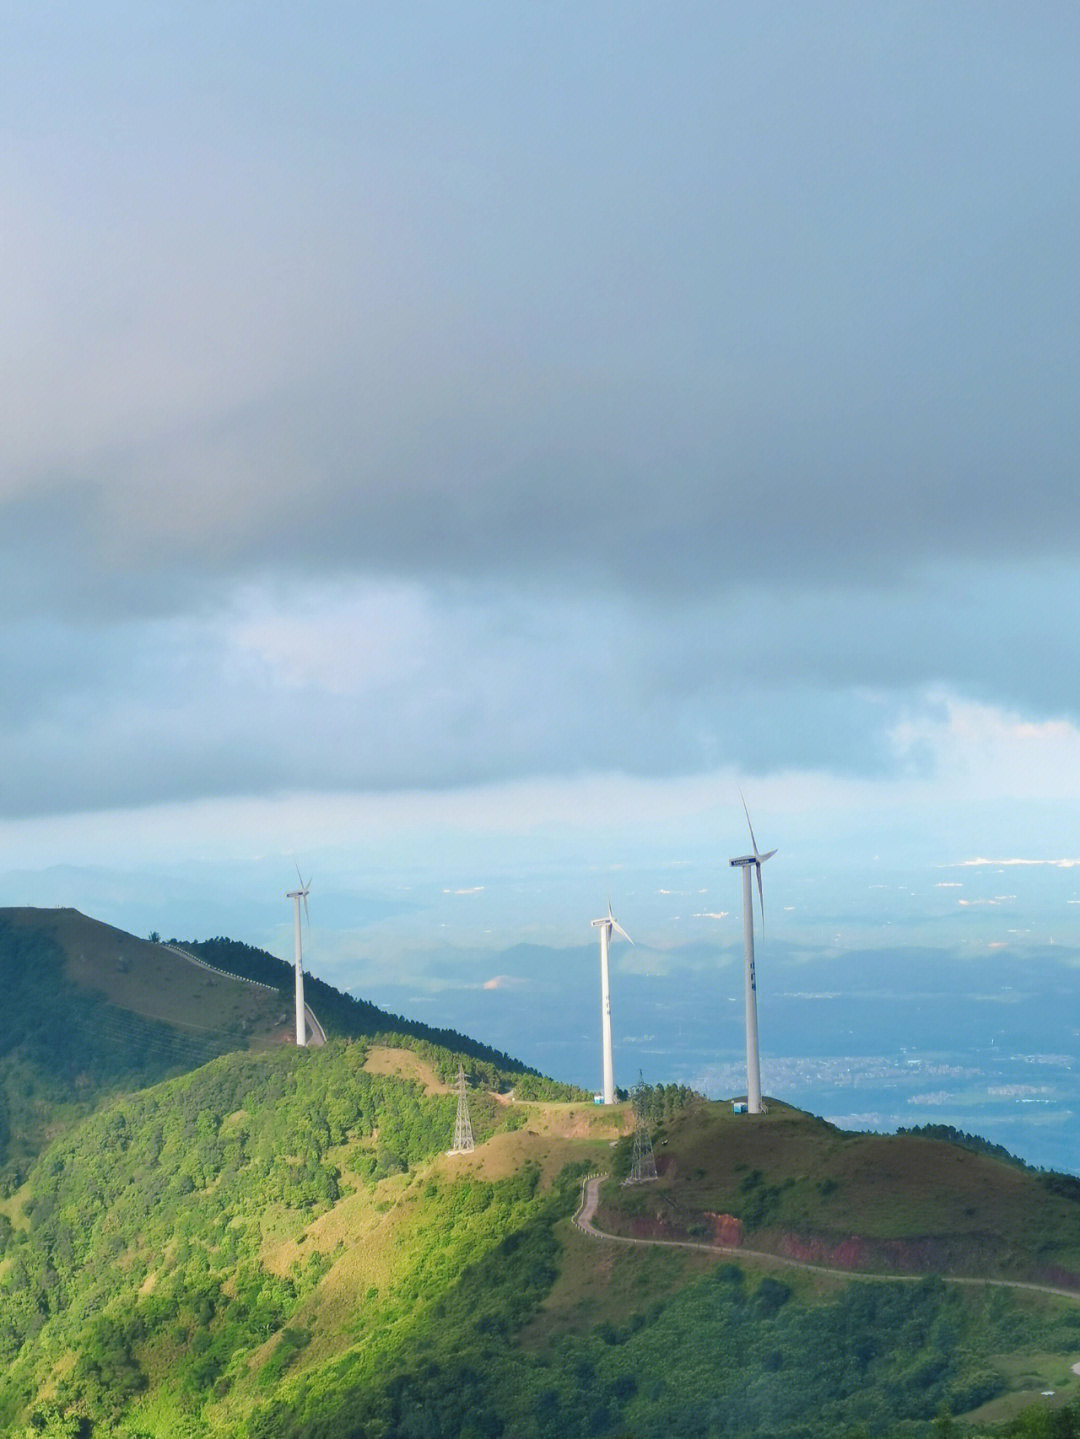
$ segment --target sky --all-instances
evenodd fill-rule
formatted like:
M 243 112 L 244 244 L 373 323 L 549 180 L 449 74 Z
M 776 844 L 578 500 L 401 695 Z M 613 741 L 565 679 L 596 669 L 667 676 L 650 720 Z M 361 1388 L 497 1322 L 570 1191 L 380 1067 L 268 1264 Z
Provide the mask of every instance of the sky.
M 1079 409 L 1080 19 L 1068 5 L 586 3 L 320 6 L 28 5 L 12 0 L 0 49 L 0 664 L 0 904 L 70 904 L 134 932 L 235 936 L 288 955 L 294 866 L 312 874 L 311 965 L 336 984 L 539 1056 L 541 997 L 560 965 L 597 983 L 589 920 L 611 902 L 636 944 L 613 952 L 615 995 L 657 978 L 697 994 L 731 1051 L 741 936 L 738 878 L 726 861 L 746 848 L 741 788 L 769 862 L 766 913 L 777 983 L 832 989 L 831 966 L 858 954 L 932 953 L 950 977 L 998 961 L 1059 979 L 1080 964 Z

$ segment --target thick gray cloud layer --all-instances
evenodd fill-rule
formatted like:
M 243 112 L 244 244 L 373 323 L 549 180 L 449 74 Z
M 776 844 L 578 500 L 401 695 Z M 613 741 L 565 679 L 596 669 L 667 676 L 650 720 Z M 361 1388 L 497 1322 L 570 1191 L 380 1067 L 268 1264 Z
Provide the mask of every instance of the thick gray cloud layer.
M 3 807 L 13 813 L 305 784 L 392 787 L 604 767 L 663 773 L 722 762 L 877 770 L 892 763 L 888 729 L 919 687 L 936 683 L 1041 713 L 1080 713 L 1062 646 L 1076 622 L 1078 344 L 1077 21 L 1063 12 L 933 13 L 920 6 L 789 6 L 738 11 L 688 5 L 542 8 L 343 8 L 302 27 L 289 11 L 155 18 L 116 6 L 77 35 L 29 9 L 15 20 L 7 65 L 0 178 L 10 219 L 0 354 L 7 420 L 0 435 L 0 644 L 8 678 L 0 719 L 10 766 Z M 271 630 L 317 593 L 332 627 L 374 586 L 388 599 L 363 619 L 412 658 L 365 684 L 363 633 L 342 642 L 341 665 L 298 676 L 245 648 L 242 595 L 253 593 Z

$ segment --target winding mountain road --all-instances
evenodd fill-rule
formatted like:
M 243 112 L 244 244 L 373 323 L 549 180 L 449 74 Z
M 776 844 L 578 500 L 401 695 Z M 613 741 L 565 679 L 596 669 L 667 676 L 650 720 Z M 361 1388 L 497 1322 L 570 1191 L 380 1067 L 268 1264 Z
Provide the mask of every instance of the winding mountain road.
M 818 1265 L 765 1251 L 684 1240 L 641 1238 L 611 1234 L 596 1227 L 594 1219 L 599 1199 L 599 1187 L 607 1176 L 596 1173 L 583 1179 L 581 1202 L 571 1221 L 581 1232 L 595 1239 L 623 1244 L 683 1248 L 739 1258 L 750 1258 L 777 1266 L 795 1268 L 808 1272 L 850 1280 L 854 1279 L 878 1282 L 917 1282 L 928 1275 L 887 1273 L 840 1269 Z M 1031 1282 L 979 1277 L 939 1275 L 943 1282 L 960 1286 L 977 1287 L 988 1286 L 1035 1292 L 1079 1301 L 1080 1292 Z

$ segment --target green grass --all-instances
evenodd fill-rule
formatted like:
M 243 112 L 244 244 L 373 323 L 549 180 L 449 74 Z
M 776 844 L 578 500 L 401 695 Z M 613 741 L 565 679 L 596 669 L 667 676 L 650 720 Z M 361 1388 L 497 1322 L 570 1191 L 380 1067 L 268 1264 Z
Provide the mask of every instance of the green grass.
M 5 1005 L 0 1013 L 0 1201 L 22 1182 L 35 1156 L 58 1135 L 116 1094 L 141 1089 L 166 1077 L 195 1069 L 223 1053 L 278 1048 L 292 1043 L 292 968 L 262 951 L 224 939 L 190 943 L 188 948 L 229 973 L 211 972 L 164 947 L 89 918 L 72 909 L 0 909 L 0 966 L 8 980 Z M 424 1069 L 430 1088 L 444 1090 L 462 1061 L 473 1089 L 501 1091 L 513 1088 L 539 1099 L 582 1098 L 571 1088 L 529 1071 L 508 1056 L 464 1036 L 414 1023 L 352 998 L 309 976 L 307 996 L 330 1037 L 378 1038 L 399 1056 L 399 1066 Z M 492 1105 L 479 1097 L 473 1125 L 493 1127 Z
M 66 981 L 75 988 L 96 990 L 117 1008 L 198 1034 L 209 1029 L 231 1034 L 236 1048 L 284 1033 L 289 1021 L 289 1004 L 281 995 L 192 965 L 161 945 L 144 940 L 69 909 L 40 910 L 26 909 L 3 912 L 16 929 L 46 935 L 55 941 L 64 955 Z
M 525 1128 L 494 1130 L 471 1156 L 446 1157 L 454 1102 L 414 1058 L 378 1053 L 371 1073 L 367 1044 L 335 1042 L 324 1050 L 225 1056 L 199 1071 L 114 1103 L 54 1144 L 35 1167 L 20 1197 L 25 1228 L 12 1240 L 0 1291 L 4 1376 L 0 1383 L 0 1432 L 21 1433 L 35 1406 L 57 1405 L 104 1433 L 252 1439 L 390 1439 L 399 1435 L 513 1434 L 516 1439 L 574 1439 L 588 1434 L 828 1436 L 865 1423 L 873 1434 L 902 1418 L 909 1439 L 930 1439 L 932 1417 L 943 1403 L 993 1419 L 1045 1388 L 1080 1393 L 1067 1368 L 1080 1337 L 1080 1304 L 931 1282 L 861 1284 L 700 1251 L 615 1245 L 588 1238 L 568 1225 L 584 1170 L 614 1157 L 609 1136 L 628 1119 L 572 1104 L 489 1105 L 492 1126 L 527 1111 Z M 705 1103 L 668 1117 L 662 1181 L 609 1193 L 614 1212 L 649 1211 L 662 1191 L 691 1220 L 724 1191 L 758 1202 L 761 1189 L 820 1227 L 845 1186 L 869 1185 L 867 1154 L 877 1155 L 875 1136 L 843 1136 L 814 1119 L 777 1107 L 758 1130 Z M 1012 1167 L 1032 1189 L 1031 1227 L 1068 1200 Z M 979 1154 L 963 1153 L 974 1183 L 989 1185 Z M 401 1161 L 380 1176 L 369 1164 L 383 1150 Z M 910 1221 L 919 1197 L 913 1189 L 897 1199 Z
M 0 1196 L 18 1186 L 40 1149 L 110 1096 L 198 1066 L 221 1053 L 271 1041 L 284 1008 L 278 995 L 211 974 L 167 951 L 90 920 L 72 910 L 0 910 L 0 967 L 7 978 L 6 1002 L 0 1015 Z
M 966 1417 L 973 1424 L 999 1424 L 1013 1419 L 1031 1405 L 1037 1405 L 1041 1408 L 1059 1408 L 1080 1396 L 1080 1378 L 1071 1372 L 1070 1365 L 1080 1359 L 1080 1346 L 1075 1353 L 1066 1357 L 1060 1353 L 1035 1349 L 1020 1353 L 1001 1353 L 991 1356 L 991 1362 L 1006 1377 L 1010 1391 L 978 1407 Z
M 1068 1367 L 1080 1354 L 1080 1302 L 930 1280 L 867 1283 L 697 1250 L 616 1245 L 584 1236 L 569 1224 L 583 1172 L 625 1163 L 633 1124 L 629 1110 L 474 1093 L 475 1153 L 448 1158 L 455 1102 L 445 1083 L 456 1055 L 411 1035 L 406 1053 L 383 1040 L 230 1053 L 182 1076 L 114 1098 L 83 1118 L 65 1089 L 52 1098 L 74 1106 L 0 1209 L 0 1434 L 24 1435 L 32 1416 L 58 1406 L 92 1438 L 142 1434 L 168 1439 L 394 1439 L 406 1435 L 575 1439 L 589 1435 L 693 1439 L 818 1439 L 848 1432 L 930 1439 L 942 1404 L 985 1425 L 1006 1419 L 1027 1400 L 1062 1405 L 1080 1386 Z M 1080 1186 L 927 1137 L 848 1134 L 780 1103 L 759 1120 L 676 1093 L 657 1094 L 656 1184 L 605 1187 L 601 1227 L 707 1239 L 716 1213 L 740 1216 L 749 1243 L 771 1251 L 816 1246 L 821 1261 L 855 1237 L 862 1262 L 1035 1277 L 1080 1266 Z M 43 963 L 92 932 L 113 1008 L 142 962 L 142 944 L 58 911 Z
M 708 1239 L 715 1231 L 712 1215 L 733 1215 L 744 1223 L 744 1244 L 840 1267 L 1022 1278 L 1054 1285 L 1080 1275 L 1080 1203 L 1065 1185 L 1059 1193 L 1038 1173 L 937 1140 L 905 1135 L 844 1134 L 821 1120 L 775 1102 L 762 1117 L 734 1116 L 727 1105 L 702 1103 L 668 1121 L 657 1146 L 659 1181 L 632 1189 L 606 1184 L 598 1223 L 620 1233 Z

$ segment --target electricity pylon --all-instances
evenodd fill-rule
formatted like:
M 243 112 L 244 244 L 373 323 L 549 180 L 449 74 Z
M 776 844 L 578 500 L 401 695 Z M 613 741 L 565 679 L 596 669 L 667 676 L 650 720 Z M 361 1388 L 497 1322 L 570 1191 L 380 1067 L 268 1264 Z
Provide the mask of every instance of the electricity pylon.
M 653 1148 L 646 1111 L 645 1087 L 639 1071 L 639 1081 L 633 1092 L 635 1119 L 635 1128 L 633 1152 L 630 1173 L 624 1182 L 628 1184 L 646 1182 L 658 1178 Z
M 463 1065 L 459 1063 L 457 1082 L 458 1101 L 453 1146 L 448 1153 L 452 1155 L 456 1154 L 472 1152 L 475 1146 L 468 1106 Z

